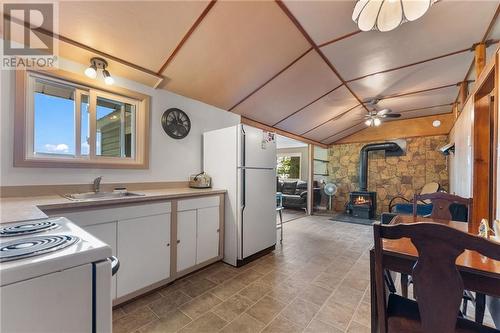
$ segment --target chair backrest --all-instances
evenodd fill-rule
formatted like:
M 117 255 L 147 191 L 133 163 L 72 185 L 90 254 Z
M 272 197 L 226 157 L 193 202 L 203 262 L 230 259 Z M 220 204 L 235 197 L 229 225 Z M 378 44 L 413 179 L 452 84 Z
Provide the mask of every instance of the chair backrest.
M 377 302 L 377 310 L 379 318 L 380 332 L 387 333 L 387 323 L 385 289 L 384 280 L 383 239 L 392 239 L 409 238 L 418 251 L 418 259 L 412 270 L 412 277 L 417 293 L 418 305 L 423 332 L 431 332 L 450 333 L 455 332 L 456 323 L 464 288 L 462 279 L 455 263 L 457 257 L 465 250 L 474 250 L 485 256 L 500 261 L 500 245 L 487 240 L 438 223 L 423 223 L 388 225 L 383 225 L 374 223 L 375 271 Z
M 432 182 L 425 184 L 422 188 L 419 194 L 426 194 L 435 193 L 439 191 L 440 187 L 440 185 L 436 182 Z
M 417 206 L 419 201 L 424 201 L 429 200 L 433 205 L 432 211 L 430 217 L 440 219 L 453 220 L 453 218 L 449 207 L 455 204 L 467 206 L 467 222 L 470 222 L 472 217 L 472 198 L 465 198 L 458 196 L 442 192 L 435 192 L 437 193 L 432 193 L 417 195 L 414 196 L 413 205 L 413 216 L 417 216 Z

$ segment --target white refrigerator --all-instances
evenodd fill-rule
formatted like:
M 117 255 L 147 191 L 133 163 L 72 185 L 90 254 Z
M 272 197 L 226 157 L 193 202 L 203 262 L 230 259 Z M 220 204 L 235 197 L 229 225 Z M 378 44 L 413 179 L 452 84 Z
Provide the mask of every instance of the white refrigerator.
M 252 127 L 240 124 L 232 127 L 206 132 L 203 136 L 203 163 L 204 171 L 212 177 L 212 184 L 214 188 L 227 189 L 225 205 L 224 252 L 224 261 L 234 266 L 240 266 L 274 249 L 276 244 L 276 146 L 274 134 Z

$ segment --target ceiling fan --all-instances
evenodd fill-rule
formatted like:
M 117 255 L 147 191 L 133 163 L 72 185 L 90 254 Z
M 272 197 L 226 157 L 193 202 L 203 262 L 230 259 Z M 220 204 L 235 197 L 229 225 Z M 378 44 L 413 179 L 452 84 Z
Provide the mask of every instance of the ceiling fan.
M 392 110 L 388 108 L 383 108 L 385 109 L 378 110 L 377 105 L 379 99 L 374 98 L 369 100 L 366 104 L 371 109 L 365 117 L 365 125 L 372 127 L 376 126 L 380 126 L 382 122 L 382 119 L 387 118 L 397 118 L 401 117 L 401 113 L 392 113 Z

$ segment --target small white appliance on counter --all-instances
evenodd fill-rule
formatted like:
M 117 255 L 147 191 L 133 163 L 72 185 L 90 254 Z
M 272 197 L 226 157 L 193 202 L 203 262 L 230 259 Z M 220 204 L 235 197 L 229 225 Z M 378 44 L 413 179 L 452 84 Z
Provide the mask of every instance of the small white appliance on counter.
M 276 240 L 276 146 L 274 134 L 245 125 L 239 125 L 204 133 L 203 140 L 204 152 L 203 163 L 204 171 L 211 175 L 213 187 L 227 189 L 225 211 L 225 234 L 224 261 L 234 266 L 241 266 L 255 258 L 275 249 Z
M 59 217 L 0 225 L 0 333 L 27 332 L 33 333 L 42 332 L 61 333 L 112 332 L 111 273 L 118 268 L 118 261 L 111 257 L 111 248 L 65 218 Z

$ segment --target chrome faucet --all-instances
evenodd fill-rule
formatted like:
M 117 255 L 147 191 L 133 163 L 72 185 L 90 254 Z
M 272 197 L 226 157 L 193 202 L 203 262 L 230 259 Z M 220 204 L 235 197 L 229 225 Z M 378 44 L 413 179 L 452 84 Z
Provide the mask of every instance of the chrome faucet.
M 100 175 L 99 177 L 95 178 L 93 182 L 94 192 L 96 193 L 100 192 L 100 185 L 102 178 Z

